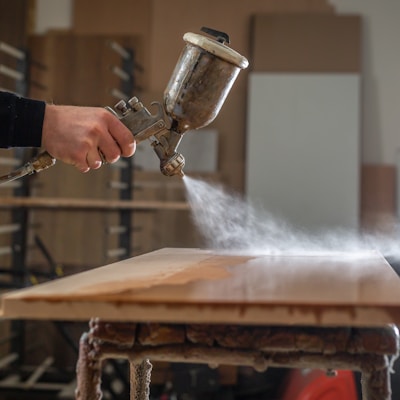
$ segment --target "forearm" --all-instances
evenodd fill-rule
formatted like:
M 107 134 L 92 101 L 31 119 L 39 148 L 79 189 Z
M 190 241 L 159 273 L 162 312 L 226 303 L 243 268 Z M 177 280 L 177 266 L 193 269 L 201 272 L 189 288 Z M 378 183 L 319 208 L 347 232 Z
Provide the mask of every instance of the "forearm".
M 20 97 L 10 93 L 0 91 L 0 148 L 19 147 L 40 147 L 42 139 L 42 132 L 45 109 L 45 102 Z

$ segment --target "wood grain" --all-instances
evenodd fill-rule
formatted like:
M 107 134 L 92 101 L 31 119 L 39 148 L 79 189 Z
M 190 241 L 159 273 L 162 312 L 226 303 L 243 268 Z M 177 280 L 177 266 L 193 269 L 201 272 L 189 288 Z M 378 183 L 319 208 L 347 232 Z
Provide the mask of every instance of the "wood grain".
M 5 318 L 25 318 L 83 320 L 93 317 L 99 317 L 107 320 L 188 323 L 302 324 L 313 325 L 378 326 L 390 323 L 400 323 L 400 279 L 381 255 L 373 251 L 360 254 L 345 253 L 310 255 L 284 255 L 268 256 L 219 254 L 210 250 L 167 248 L 2 296 Z

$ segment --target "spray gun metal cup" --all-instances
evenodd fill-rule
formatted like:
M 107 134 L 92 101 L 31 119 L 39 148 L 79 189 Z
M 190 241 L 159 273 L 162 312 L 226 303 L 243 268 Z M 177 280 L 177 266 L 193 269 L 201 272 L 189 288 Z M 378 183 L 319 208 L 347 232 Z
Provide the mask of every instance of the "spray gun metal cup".
M 227 34 L 207 28 L 201 29 L 216 38 L 210 38 L 200 34 L 187 33 L 182 37 L 186 43 L 167 86 L 164 92 L 164 108 L 168 116 L 172 118 L 172 129 L 181 134 L 187 131 L 201 128 L 210 124 L 218 114 L 230 90 L 240 71 L 248 67 L 248 60 L 225 44 L 230 41 Z

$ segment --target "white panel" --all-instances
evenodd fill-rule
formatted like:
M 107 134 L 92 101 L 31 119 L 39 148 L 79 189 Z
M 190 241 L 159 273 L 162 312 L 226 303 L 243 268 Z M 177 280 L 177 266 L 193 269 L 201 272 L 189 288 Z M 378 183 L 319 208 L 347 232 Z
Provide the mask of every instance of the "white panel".
M 217 171 L 218 138 L 218 134 L 217 130 L 211 129 L 199 129 L 197 130 L 189 131 L 185 133 L 177 149 L 185 158 L 185 165 L 184 172 L 212 173 Z M 151 145 L 150 141 L 145 141 L 137 146 L 136 152 L 134 156 L 134 165 L 139 168 L 149 171 L 159 171 L 160 162 Z
M 339 227 L 350 229 L 358 228 L 359 200 L 359 121 L 360 117 L 359 94 L 360 79 L 358 74 L 287 74 L 251 73 L 249 79 L 248 137 L 247 145 L 246 186 L 247 196 L 252 200 L 262 203 L 264 208 L 300 228 L 313 231 L 326 228 Z
M 73 0 L 37 0 L 36 5 L 36 20 L 35 33 L 40 34 L 46 33 L 50 29 L 72 29 L 72 18 Z

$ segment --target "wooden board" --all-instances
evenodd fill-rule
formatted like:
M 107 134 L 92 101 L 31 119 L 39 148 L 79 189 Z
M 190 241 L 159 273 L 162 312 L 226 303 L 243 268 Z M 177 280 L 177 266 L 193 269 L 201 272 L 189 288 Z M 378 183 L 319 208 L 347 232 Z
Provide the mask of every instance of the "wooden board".
M 108 320 L 189 323 L 291 324 L 358 326 L 377 326 L 389 323 L 400 323 L 400 279 L 381 255 L 375 252 L 302 255 L 259 256 L 219 254 L 208 250 L 167 248 L 43 284 L 3 295 L 3 315 L 7 318 L 81 320 L 98 317 Z

